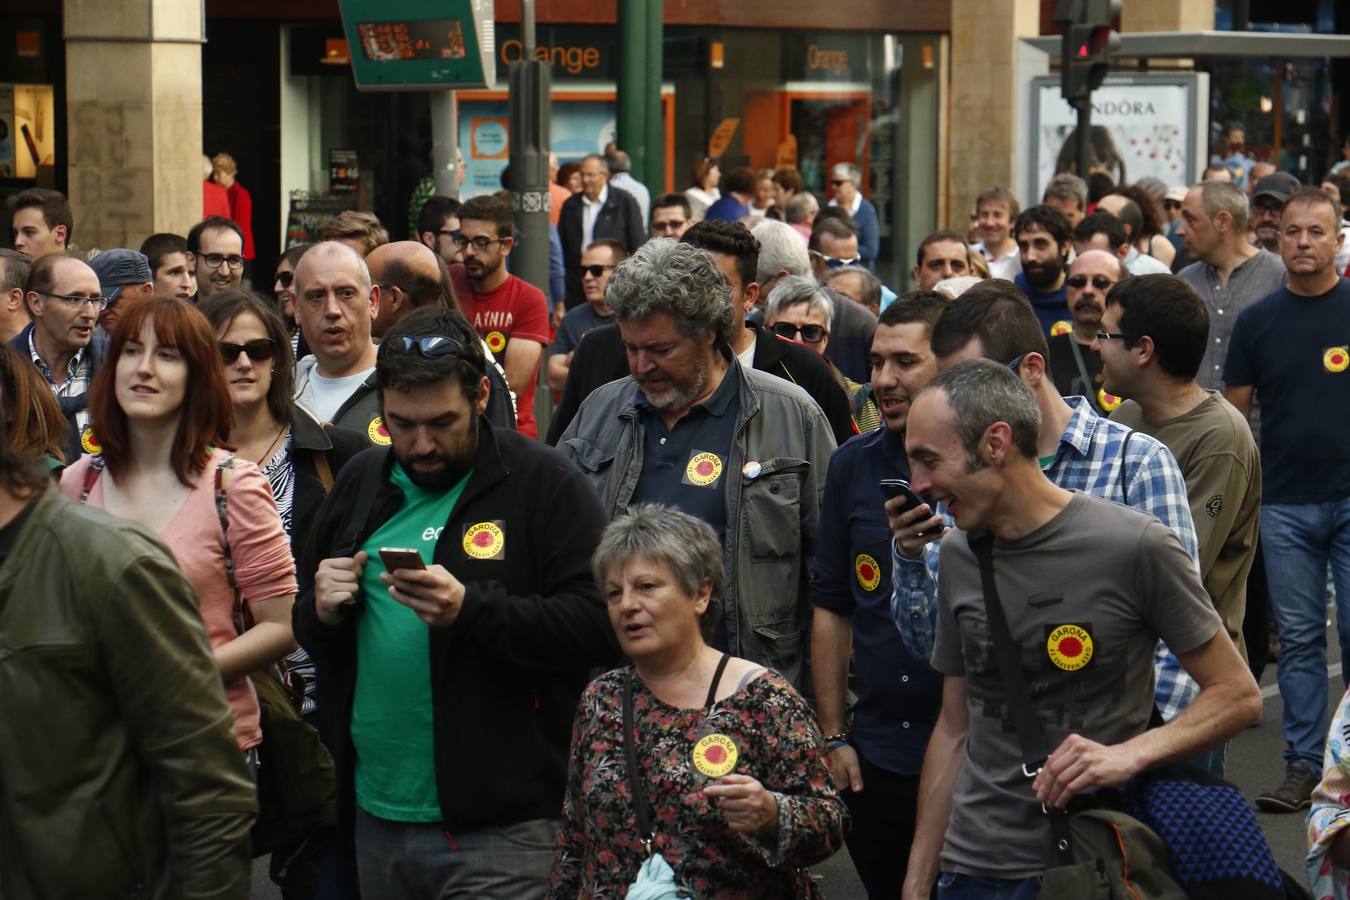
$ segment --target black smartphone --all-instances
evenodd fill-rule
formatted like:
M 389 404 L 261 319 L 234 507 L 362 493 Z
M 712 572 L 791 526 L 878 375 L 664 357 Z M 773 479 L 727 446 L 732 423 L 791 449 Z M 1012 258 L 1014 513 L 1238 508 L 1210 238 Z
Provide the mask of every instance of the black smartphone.
M 418 550 L 414 549 L 383 547 L 379 549 L 379 554 L 386 571 L 392 575 L 396 570 L 405 569 L 420 570 L 426 568 Z
M 879 482 L 880 488 L 888 499 L 893 499 L 897 497 L 905 497 L 905 502 L 899 512 L 903 513 L 912 510 L 925 502 L 914 492 L 907 480 L 898 478 L 886 478 Z

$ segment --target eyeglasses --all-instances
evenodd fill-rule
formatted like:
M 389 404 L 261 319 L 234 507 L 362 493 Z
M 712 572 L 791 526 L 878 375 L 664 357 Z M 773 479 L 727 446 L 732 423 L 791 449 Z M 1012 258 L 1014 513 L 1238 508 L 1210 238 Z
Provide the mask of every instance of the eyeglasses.
M 1027 355 L 1027 353 L 1023 353 L 1018 355 L 1006 365 L 1012 372 L 1016 373 Z
M 588 274 L 593 278 L 598 279 L 602 276 L 604 272 L 614 269 L 616 266 L 606 265 L 597 265 L 582 266 L 580 270 L 583 274 Z
M 1106 291 L 1117 283 L 1104 276 L 1098 275 L 1091 277 L 1091 284 L 1099 291 Z M 1066 284 L 1071 288 L 1075 290 L 1082 290 L 1089 283 L 1089 277 L 1085 275 L 1075 275 L 1067 279 Z
M 831 256 L 818 251 L 809 251 L 815 256 L 823 261 L 828 268 L 838 268 L 858 264 L 860 261 L 860 256 L 856 256 L 848 258 L 840 258 Z
M 451 234 L 451 238 L 456 247 L 462 250 L 471 244 L 476 251 L 482 252 L 492 245 L 500 243 L 506 238 L 501 238 L 491 239 L 485 236 L 480 235 L 471 239 L 466 237 L 461 232 L 455 232 Z
M 667 233 L 678 233 L 686 224 L 686 220 L 667 220 L 662 222 L 654 222 L 651 226 L 651 231 L 656 234 Z
M 214 253 L 208 254 L 196 253 L 209 269 L 217 269 L 226 264 L 231 271 L 238 271 L 242 269 L 245 261 L 241 255 L 226 255 Z
M 851 183 L 849 179 L 831 179 L 831 185 L 836 188 L 841 186 L 847 183 Z
M 288 290 L 292 286 L 294 278 L 294 271 L 280 271 L 276 273 L 275 281 L 281 284 L 282 289 Z
M 1096 335 L 1097 340 L 1101 341 L 1118 340 L 1129 342 L 1135 340 L 1134 336 L 1129 335 L 1122 333 L 1117 333 L 1102 331 L 1098 331 Z
M 392 345 L 406 351 L 416 351 L 422 356 L 429 359 L 435 359 L 452 356 L 470 361 L 465 346 L 455 339 L 439 335 L 403 336 L 386 342 L 386 346 Z
M 112 302 L 111 298 L 103 296 L 95 296 L 89 297 L 77 295 L 67 295 L 43 291 L 34 291 L 34 293 L 61 300 L 68 305 L 78 307 L 88 303 L 93 305 L 97 311 L 103 311 Z
M 771 330 L 778 336 L 791 340 L 797 340 L 797 336 L 800 335 L 800 340 L 805 343 L 812 344 L 820 343 L 825 337 L 827 332 L 823 326 L 816 324 L 809 324 L 798 326 L 789 322 L 780 322 L 773 325 Z
M 224 363 L 228 365 L 235 363 L 241 354 L 246 354 L 250 361 L 259 362 L 270 360 L 274 357 L 276 350 L 275 342 L 270 339 L 255 339 L 242 344 L 223 342 L 218 343 L 219 350 Z

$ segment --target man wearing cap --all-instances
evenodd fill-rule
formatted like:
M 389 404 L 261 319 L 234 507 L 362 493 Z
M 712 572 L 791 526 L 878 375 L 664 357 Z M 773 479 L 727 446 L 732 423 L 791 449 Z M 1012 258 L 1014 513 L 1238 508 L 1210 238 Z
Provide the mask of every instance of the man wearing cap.
M 154 288 L 152 275 L 147 256 L 137 251 L 121 248 L 102 251 L 90 262 L 90 266 L 98 277 L 102 294 L 110 299 L 99 319 L 99 325 L 104 333 L 111 333 L 120 315 L 120 304 L 124 301 L 152 295 Z
M 1287 173 L 1278 171 L 1256 180 L 1250 203 L 1253 243 L 1260 247 L 1273 253 L 1280 253 L 1280 241 L 1279 228 L 1282 211 L 1292 192 L 1301 187 L 1298 179 Z

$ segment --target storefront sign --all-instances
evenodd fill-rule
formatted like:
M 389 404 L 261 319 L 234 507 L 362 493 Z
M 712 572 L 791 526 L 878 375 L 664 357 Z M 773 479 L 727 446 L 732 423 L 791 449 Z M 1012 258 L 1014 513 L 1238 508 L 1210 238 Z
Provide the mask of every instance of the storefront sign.
M 613 80 L 617 74 L 616 28 L 589 28 L 574 26 L 537 26 L 537 43 L 532 55 L 527 55 L 519 31 L 519 26 L 513 23 L 499 23 L 496 60 L 499 80 L 505 83 L 511 63 L 532 59 L 549 63 L 554 80 L 596 79 Z
M 864 36 L 818 33 L 807 34 L 788 32 L 783 36 L 782 78 L 786 81 L 868 81 L 869 45 L 868 38 Z
M 329 153 L 330 161 L 330 191 L 334 194 L 353 194 L 358 190 L 360 175 L 358 155 L 357 150 L 330 149 Z

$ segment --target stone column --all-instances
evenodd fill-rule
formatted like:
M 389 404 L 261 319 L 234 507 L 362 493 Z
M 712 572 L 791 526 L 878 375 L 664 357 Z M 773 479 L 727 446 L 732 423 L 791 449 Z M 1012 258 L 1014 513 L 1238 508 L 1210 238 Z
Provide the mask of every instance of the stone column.
M 1215 0 L 1129 0 L 1122 5 L 1121 32 L 1186 32 L 1215 30 Z
M 202 137 L 201 46 L 204 40 L 203 0 L 63 0 L 67 66 L 67 121 L 70 201 L 75 219 L 73 241 L 81 248 L 137 247 L 151 232 L 168 231 L 184 234 L 202 215 L 201 165 Z
M 1018 38 L 1039 34 L 1040 0 L 951 0 L 950 201 L 948 226 L 964 235 L 967 224 L 967 216 L 979 191 L 998 184 L 1015 190 L 1014 147 L 1018 103 L 1016 69 Z M 1033 199 L 1020 198 L 1025 208 Z

